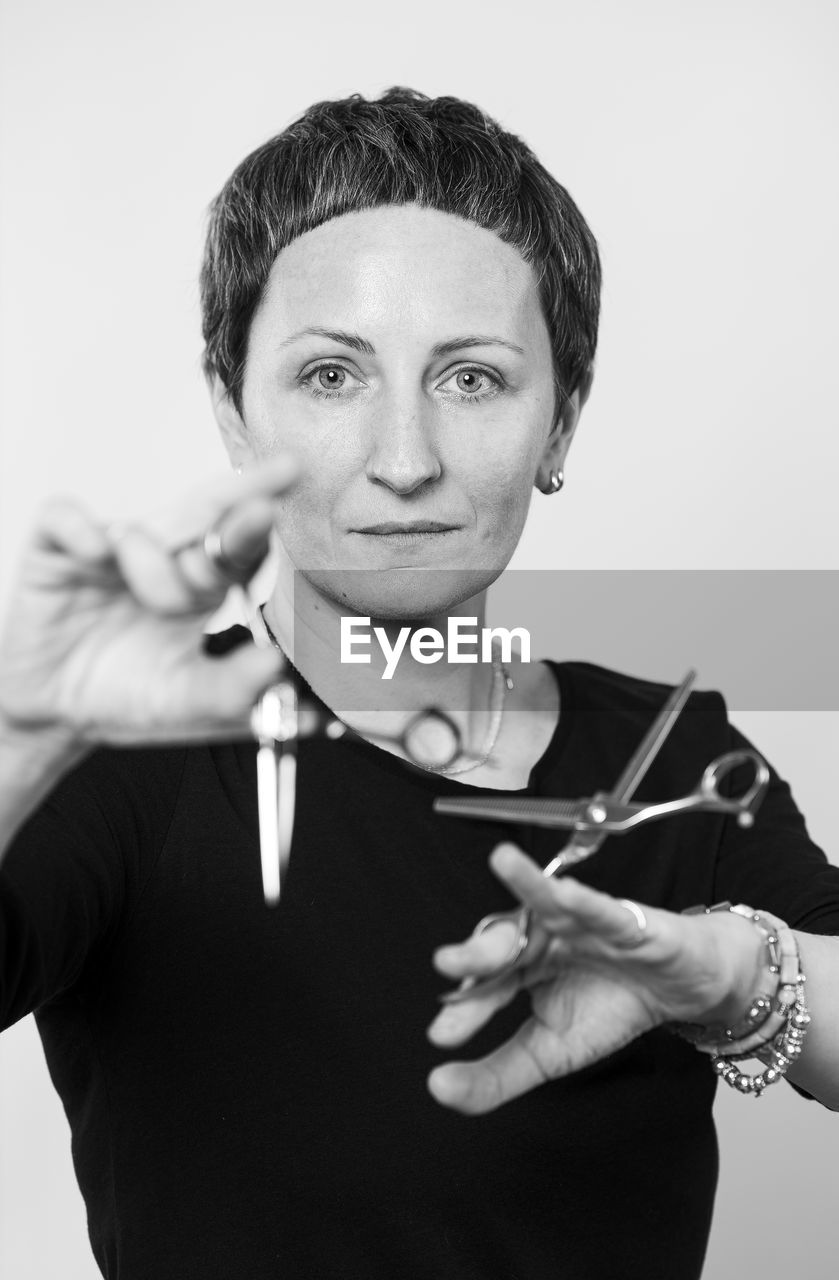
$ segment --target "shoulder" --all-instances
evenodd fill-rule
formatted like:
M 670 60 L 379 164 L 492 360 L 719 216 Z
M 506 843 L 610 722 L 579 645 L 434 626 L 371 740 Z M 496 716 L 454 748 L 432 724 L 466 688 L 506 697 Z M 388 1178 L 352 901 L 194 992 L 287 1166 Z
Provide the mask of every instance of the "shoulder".
M 597 778 L 618 778 L 675 686 L 581 661 L 549 662 L 558 682 L 567 752 L 597 761 Z M 693 691 L 668 733 L 665 746 L 657 753 L 647 780 L 651 794 L 671 794 L 670 789 L 693 787 L 710 761 L 731 750 L 731 731 L 724 699 L 717 691 Z
M 665 682 L 660 682 L 621 672 L 583 661 L 562 662 L 549 660 L 563 691 L 571 697 L 577 710 L 610 714 L 617 718 L 636 719 L 647 724 L 655 715 L 676 686 Z M 727 709 L 723 696 L 716 690 L 694 690 L 689 696 L 681 718 L 697 722 L 704 720 L 728 723 Z
M 184 774 L 190 749 L 184 746 L 120 747 L 103 746 L 97 749 L 59 782 L 44 804 L 44 810 L 62 821 L 103 824 L 114 832 L 127 824 L 134 827 L 139 823 L 146 827 L 154 824 L 157 818 L 165 822 L 175 803 Z

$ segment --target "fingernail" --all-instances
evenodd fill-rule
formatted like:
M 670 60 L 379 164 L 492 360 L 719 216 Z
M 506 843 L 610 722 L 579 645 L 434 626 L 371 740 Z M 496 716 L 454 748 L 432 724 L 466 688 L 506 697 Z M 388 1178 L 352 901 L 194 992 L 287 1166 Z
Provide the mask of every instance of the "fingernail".
M 428 1028 L 427 1033 L 428 1037 L 433 1040 L 441 1035 L 445 1036 L 445 1034 L 450 1027 L 452 1022 L 452 1016 L 450 1015 L 448 1006 L 444 1006 L 444 1008 L 432 1022 Z
M 427 1079 L 427 1084 L 430 1092 L 437 1100 L 442 1101 L 447 1100 L 451 1091 L 447 1086 L 447 1079 L 449 1074 L 444 1066 L 433 1069 Z

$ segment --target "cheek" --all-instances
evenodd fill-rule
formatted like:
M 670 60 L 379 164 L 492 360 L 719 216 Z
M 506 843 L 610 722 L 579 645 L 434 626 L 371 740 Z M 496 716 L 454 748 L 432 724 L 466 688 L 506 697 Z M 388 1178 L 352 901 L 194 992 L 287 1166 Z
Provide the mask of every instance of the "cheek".
M 308 421 L 305 402 L 301 403 L 297 397 L 282 385 L 276 373 L 262 368 L 258 362 L 252 360 L 248 367 L 243 394 L 244 422 L 254 455 L 259 458 L 269 458 L 286 449 L 292 450 L 305 462 L 312 455 L 314 438 L 316 434 L 315 425 Z
M 474 497 L 485 508 L 495 506 L 506 513 L 528 508 L 540 461 L 550 434 L 550 425 L 541 400 L 523 399 L 503 406 L 493 415 L 487 415 L 478 432 L 470 435 L 468 449 L 459 450 L 456 464 L 463 477 L 469 477 L 469 487 Z
M 531 498 L 535 466 L 531 468 L 529 459 L 519 457 L 501 465 L 484 464 L 480 475 L 479 484 L 473 487 L 473 499 L 478 520 L 479 531 L 502 540 L 517 537 L 528 511 Z
M 248 436 L 255 457 L 261 460 L 270 458 L 286 450 L 292 450 L 304 464 L 308 464 L 312 452 L 310 436 L 286 414 L 280 411 L 269 413 L 248 413 L 245 420 Z
M 280 533 L 292 532 L 314 542 L 320 541 L 323 531 L 330 526 L 330 517 L 335 505 L 335 495 L 315 469 L 307 469 L 298 481 L 291 493 L 279 503 L 278 526 Z
M 338 444 L 348 436 L 346 432 L 325 432 L 312 413 L 288 396 L 259 394 L 252 389 L 245 403 L 245 423 L 253 457 L 260 462 L 287 451 L 293 453 L 300 468 L 300 478 L 289 495 L 278 506 L 278 526 L 281 530 L 310 530 L 314 533 L 326 523 L 350 477 L 347 463 Z

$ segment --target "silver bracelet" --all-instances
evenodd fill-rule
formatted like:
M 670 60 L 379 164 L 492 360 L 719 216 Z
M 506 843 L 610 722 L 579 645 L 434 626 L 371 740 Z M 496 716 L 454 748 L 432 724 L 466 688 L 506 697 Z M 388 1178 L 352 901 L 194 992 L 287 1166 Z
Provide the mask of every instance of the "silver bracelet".
M 732 911 L 751 921 L 761 931 L 766 949 L 769 973 L 774 981 L 772 994 L 761 992 L 751 1001 L 742 1026 L 731 1028 L 693 1024 L 670 1024 L 672 1029 L 690 1041 L 699 1051 L 711 1055 L 713 1070 L 730 1086 L 741 1092 L 760 1096 L 765 1088 L 781 1078 L 801 1053 L 810 1018 L 804 994 L 805 975 L 801 972 L 798 947 L 793 933 L 784 922 L 766 912 L 758 912 L 743 904 L 733 906 L 726 901 L 709 908 L 699 906 L 689 909 L 682 914 L 707 914 L 723 910 Z M 734 1063 L 751 1058 L 764 1062 L 766 1069 L 755 1076 L 743 1071 Z

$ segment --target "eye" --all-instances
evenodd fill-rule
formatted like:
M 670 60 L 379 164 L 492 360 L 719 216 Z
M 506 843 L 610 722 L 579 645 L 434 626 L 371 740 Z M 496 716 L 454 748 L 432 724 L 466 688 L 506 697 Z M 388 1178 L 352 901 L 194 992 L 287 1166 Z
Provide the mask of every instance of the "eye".
M 446 383 L 454 382 L 454 387 L 446 394 L 452 394 L 459 400 L 463 402 L 476 403 L 497 395 L 503 387 L 499 377 L 479 367 L 473 366 L 464 366 L 452 372 L 441 386 L 445 391 Z
M 311 394 L 320 398 L 331 399 L 339 396 L 344 388 L 348 378 L 354 376 L 342 365 L 332 362 L 326 362 L 316 366 L 301 376 L 299 380 L 300 384 L 306 387 Z

